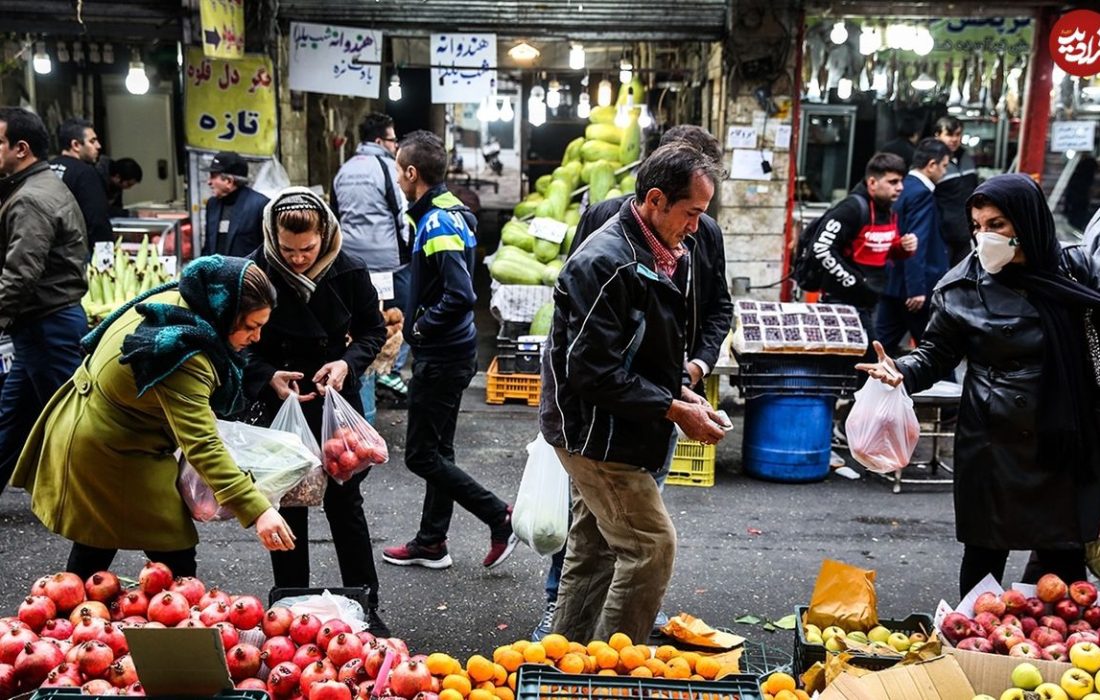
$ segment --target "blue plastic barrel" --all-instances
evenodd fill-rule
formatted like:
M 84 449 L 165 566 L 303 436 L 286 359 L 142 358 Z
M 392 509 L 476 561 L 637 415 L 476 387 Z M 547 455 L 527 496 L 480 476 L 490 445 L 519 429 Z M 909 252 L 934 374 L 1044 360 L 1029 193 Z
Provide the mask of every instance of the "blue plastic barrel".
M 821 482 L 829 473 L 830 446 L 835 399 L 832 395 L 790 395 L 766 394 L 746 401 L 742 453 L 745 473 L 761 479 L 789 483 Z

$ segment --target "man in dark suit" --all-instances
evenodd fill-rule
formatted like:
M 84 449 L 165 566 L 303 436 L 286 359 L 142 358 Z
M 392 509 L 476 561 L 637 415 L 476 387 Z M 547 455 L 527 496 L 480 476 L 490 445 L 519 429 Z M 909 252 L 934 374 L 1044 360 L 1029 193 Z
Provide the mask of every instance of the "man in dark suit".
M 215 195 L 207 201 L 205 240 L 202 251 L 203 255 L 219 254 L 240 257 L 245 257 L 258 248 L 263 242 L 262 227 L 263 211 L 269 199 L 249 187 L 247 162 L 237 154 L 230 152 L 219 152 L 211 163 L 208 184 Z

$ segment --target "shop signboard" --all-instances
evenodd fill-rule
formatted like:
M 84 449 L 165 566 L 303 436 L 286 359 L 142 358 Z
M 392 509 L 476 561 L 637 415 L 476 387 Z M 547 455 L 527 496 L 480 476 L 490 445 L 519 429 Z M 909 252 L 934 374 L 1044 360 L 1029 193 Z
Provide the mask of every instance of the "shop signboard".
M 452 103 L 456 104 L 480 102 L 483 98 L 492 96 L 496 81 L 497 53 L 496 34 L 449 33 L 445 34 L 431 34 L 430 51 L 432 90 L 432 103 L 441 104 Z
M 244 21 L 244 0 L 200 0 L 201 41 L 204 55 L 211 58 L 241 59 L 244 55 L 245 38 Z
M 291 24 L 290 45 L 289 86 L 291 90 L 362 97 L 372 99 L 378 99 L 381 74 L 382 32 L 348 27 L 295 22 Z
M 1058 121 L 1051 124 L 1051 131 L 1050 148 L 1051 152 L 1065 152 L 1069 151 L 1090 152 L 1094 149 L 1095 141 L 1096 121 Z
M 276 100 L 271 59 L 262 55 L 247 55 L 241 60 L 210 59 L 204 56 L 201 49 L 192 46 L 187 53 L 187 66 L 184 78 L 185 134 L 187 146 L 212 151 L 232 151 L 243 155 L 269 156 L 274 154 L 277 139 Z

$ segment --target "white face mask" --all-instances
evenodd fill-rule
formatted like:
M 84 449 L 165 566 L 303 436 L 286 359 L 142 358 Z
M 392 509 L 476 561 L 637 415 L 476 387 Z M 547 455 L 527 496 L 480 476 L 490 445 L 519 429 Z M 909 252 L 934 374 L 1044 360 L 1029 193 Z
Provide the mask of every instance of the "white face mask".
M 1018 242 L 1016 238 L 1009 238 L 993 232 L 979 232 L 975 234 L 977 252 L 980 264 L 989 274 L 997 274 L 1008 264 L 1012 261 L 1018 249 Z

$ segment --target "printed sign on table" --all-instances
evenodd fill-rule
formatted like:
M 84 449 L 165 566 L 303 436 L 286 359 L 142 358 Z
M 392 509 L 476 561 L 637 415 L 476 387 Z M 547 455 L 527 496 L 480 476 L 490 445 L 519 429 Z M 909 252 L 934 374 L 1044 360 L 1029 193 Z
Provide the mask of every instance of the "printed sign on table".
M 200 0 L 201 39 L 204 55 L 213 58 L 241 59 L 244 55 L 245 42 L 244 33 L 244 0 Z
M 291 22 L 289 85 L 291 90 L 363 97 L 373 99 L 378 98 L 381 73 L 382 32 L 347 27 Z
M 188 50 L 186 72 L 184 77 L 185 137 L 188 146 L 213 151 L 231 151 L 246 155 L 269 156 L 274 153 L 277 139 L 276 122 L 276 100 L 271 59 L 261 55 L 249 55 L 240 60 L 213 59 L 204 57 L 201 49 L 193 47 Z
M 493 94 L 496 80 L 497 50 L 495 34 L 477 34 L 455 33 L 451 34 L 432 34 L 430 45 L 432 92 L 432 103 L 476 103 Z

